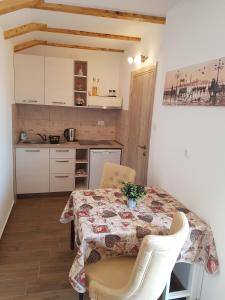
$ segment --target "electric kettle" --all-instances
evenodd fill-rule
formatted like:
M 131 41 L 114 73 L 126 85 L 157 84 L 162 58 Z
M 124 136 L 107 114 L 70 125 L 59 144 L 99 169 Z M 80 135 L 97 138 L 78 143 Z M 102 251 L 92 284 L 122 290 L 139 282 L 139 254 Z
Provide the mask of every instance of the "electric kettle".
M 64 130 L 64 136 L 68 142 L 73 142 L 75 141 L 75 137 L 76 129 L 72 128 L 68 128 Z

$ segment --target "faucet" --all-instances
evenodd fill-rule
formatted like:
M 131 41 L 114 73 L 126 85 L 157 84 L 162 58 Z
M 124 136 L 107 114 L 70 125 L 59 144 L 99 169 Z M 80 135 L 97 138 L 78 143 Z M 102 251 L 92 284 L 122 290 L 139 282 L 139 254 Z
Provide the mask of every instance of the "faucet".
M 37 135 L 41 138 L 43 142 L 47 142 L 47 135 L 46 134 L 42 134 L 38 133 L 35 135 Z

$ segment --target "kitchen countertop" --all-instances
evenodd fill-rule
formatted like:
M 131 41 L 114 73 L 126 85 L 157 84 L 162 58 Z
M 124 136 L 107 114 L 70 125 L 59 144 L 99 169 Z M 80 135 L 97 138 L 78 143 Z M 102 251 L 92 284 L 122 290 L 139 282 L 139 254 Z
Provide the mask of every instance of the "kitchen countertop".
M 67 148 L 86 149 L 92 149 L 90 148 L 99 149 L 120 149 L 124 146 L 116 141 L 108 141 L 112 144 L 106 144 L 102 143 L 98 144 L 93 144 L 81 145 L 78 140 L 77 142 L 65 142 L 58 144 L 51 144 L 47 143 L 45 144 L 41 143 L 39 144 L 25 143 L 21 143 L 15 144 L 15 148 Z

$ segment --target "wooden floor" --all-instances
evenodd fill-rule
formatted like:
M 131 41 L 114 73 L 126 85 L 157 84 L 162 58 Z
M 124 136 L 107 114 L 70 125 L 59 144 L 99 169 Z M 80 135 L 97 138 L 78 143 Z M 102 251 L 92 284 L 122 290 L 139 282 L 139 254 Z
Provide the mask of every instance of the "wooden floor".
M 68 196 L 62 197 L 19 199 L 14 206 L 11 214 L 0 242 L 0 300 L 48 300 L 52 299 L 63 300 L 78 300 L 78 294 L 73 290 L 68 281 L 68 274 L 76 253 L 70 250 L 69 240 L 70 236 L 70 225 L 60 224 L 59 219 L 67 200 Z M 85 300 L 89 299 L 87 294 Z
M 73 290 L 68 282 L 68 272 L 75 256 L 75 252 L 69 250 L 69 225 L 59 224 L 59 218 L 68 197 L 18 199 L 14 207 L 0 242 L 0 300 L 48 300 L 53 299 L 74 300 L 78 299 L 78 294 Z

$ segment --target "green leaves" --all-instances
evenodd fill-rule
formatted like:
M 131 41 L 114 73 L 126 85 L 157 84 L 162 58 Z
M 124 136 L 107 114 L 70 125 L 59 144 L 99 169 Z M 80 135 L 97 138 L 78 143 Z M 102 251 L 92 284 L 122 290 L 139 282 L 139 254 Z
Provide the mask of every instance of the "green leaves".
M 128 182 L 123 182 L 123 187 L 121 189 L 122 194 L 128 198 L 129 199 L 133 199 L 137 201 L 139 199 L 143 197 L 146 193 L 144 186 L 140 185 L 138 185 Z

